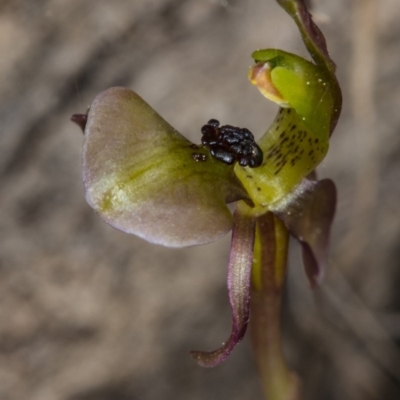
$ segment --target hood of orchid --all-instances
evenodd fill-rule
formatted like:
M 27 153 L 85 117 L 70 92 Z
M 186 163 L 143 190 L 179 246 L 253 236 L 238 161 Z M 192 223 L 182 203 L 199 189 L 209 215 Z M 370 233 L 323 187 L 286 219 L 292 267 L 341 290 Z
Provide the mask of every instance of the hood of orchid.
M 264 159 L 260 168 L 252 170 L 235 167 L 236 174 L 252 197 L 255 204 L 255 212 L 261 214 L 267 209 L 272 210 L 279 205 L 296 186 L 315 169 L 327 154 L 331 129 L 332 110 L 335 104 L 331 88 L 335 83 L 324 70 L 298 56 L 277 49 L 268 49 L 254 52 L 252 56 L 257 63 L 249 70 L 249 79 L 260 91 L 267 98 L 281 106 L 274 121 L 268 130 L 258 142 L 264 154 Z

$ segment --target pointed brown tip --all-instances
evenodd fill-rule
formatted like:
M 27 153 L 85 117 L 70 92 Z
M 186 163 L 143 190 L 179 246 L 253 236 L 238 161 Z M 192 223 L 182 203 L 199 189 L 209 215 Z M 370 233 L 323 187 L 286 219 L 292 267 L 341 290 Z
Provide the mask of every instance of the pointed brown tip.
M 87 122 L 88 115 L 86 114 L 73 114 L 71 117 L 71 121 L 73 121 L 75 123 L 81 128 L 83 133 L 84 133 Z

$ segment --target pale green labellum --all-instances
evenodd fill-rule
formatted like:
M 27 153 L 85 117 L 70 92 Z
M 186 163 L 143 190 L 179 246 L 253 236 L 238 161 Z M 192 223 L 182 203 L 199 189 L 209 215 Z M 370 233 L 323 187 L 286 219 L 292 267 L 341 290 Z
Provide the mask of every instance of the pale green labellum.
M 211 242 L 226 234 L 232 228 L 233 219 L 226 203 L 249 198 L 233 172 L 233 168 L 213 159 L 206 149 L 193 145 L 173 128 L 140 97 L 129 89 L 123 88 L 111 88 L 99 94 L 94 101 L 89 112 L 83 149 L 83 177 L 87 200 L 106 222 L 116 228 L 139 236 L 151 242 L 173 247 L 186 246 Z

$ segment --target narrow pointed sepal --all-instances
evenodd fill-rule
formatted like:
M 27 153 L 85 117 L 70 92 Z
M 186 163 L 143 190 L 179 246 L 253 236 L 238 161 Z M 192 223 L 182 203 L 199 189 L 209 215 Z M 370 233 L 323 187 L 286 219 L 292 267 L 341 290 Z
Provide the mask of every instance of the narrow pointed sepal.
M 304 180 L 289 198 L 273 212 L 282 220 L 287 227 L 289 231 L 300 243 L 302 247 L 303 262 L 310 284 L 312 288 L 316 287 L 321 281 L 327 260 L 327 255 L 329 243 L 330 230 L 334 215 L 336 206 L 336 188 L 333 181 L 326 179 L 317 181 Z
M 289 14 L 293 18 L 299 29 L 306 47 L 316 64 L 324 64 L 330 70 L 334 72 L 336 66 L 332 59 L 330 58 L 327 47 L 325 38 L 317 25 L 313 22 L 312 17 L 307 8 L 305 0 L 276 0 Z
M 336 66 L 329 54 L 326 43 L 325 37 L 318 27 L 313 21 L 312 17 L 307 8 L 305 0 L 276 0 L 294 20 L 301 34 L 303 41 L 315 64 L 320 67 L 328 73 L 330 84 L 330 89 L 334 102 L 331 117 L 330 128 L 331 126 L 330 135 L 333 132 L 340 116 L 342 105 L 342 95 L 340 87 L 335 75 Z
M 233 218 L 226 204 L 247 197 L 246 192 L 234 174 L 232 167 L 213 159 L 204 147 L 195 145 L 182 136 L 158 114 L 139 96 L 128 88 L 116 87 L 100 93 L 94 101 L 90 109 L 86 126 L 83 149 L 83 179 L 88 203 L 97 211 L 105 222 L 120 230 L 137 235 L 150 242 L 172 247 L 180 247 L 207 243 L 215 240 L 226 234 L 233 227 Z
M 241 211 L 240 208 L 247 208 L 242 204 L 236 208 L 234 215 L 235 223 L 232 234 L 232 238 L 228 269 L 228 276 L 227 280 L 229 296 L 232 313 L 232 331 L 229 338 L 219 349 L 210 352 L 198 351 L 191 351 L 191 355 L 202 367 L 214 367 L 225 361 L 235 347 L 242 339 L 246 331 L 249 318 L 250 284 L 251 268 L 253 260 L 253 252 L 255 233 L 255 222 L 254 218 Z
M 88 114 L 73 114 L 71 117 L 71 121 L 77 124 L 81 129 L 84 134 L 84 132 L 86 127 Z

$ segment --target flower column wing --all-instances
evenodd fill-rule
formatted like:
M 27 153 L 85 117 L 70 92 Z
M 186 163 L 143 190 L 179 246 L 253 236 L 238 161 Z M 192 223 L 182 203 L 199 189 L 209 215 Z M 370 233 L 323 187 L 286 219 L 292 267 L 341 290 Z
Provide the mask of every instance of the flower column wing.
M 211 242 L 225 234 L 233 227 L 233 220 L 226 203 L 246 198 L 246 193 L 233 173 L 233 168 L 212 159 L 207 150 L 191 143 L 174 129 L 139 96 L 131 90 L 120 87 L 115 87 L 98 94 L 91 107 L 86 125 L 83 152 L 83 179 L 88 203 L 97 211 L 105 222 L 120 230 L 137 235 L 151 242 L 173 247 L 186 246 Z

